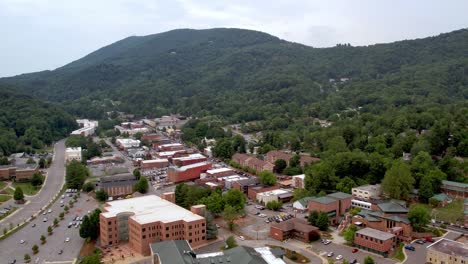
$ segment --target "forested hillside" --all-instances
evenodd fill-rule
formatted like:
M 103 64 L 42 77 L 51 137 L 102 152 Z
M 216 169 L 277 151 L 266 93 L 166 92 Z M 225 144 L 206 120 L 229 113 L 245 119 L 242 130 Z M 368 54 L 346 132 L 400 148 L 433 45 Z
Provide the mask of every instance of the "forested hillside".
M 199 30 L 182 29 L 141 37 L 129 37 L 94 52 L 83 58 L 54 71 L 48 71 L 1 79 L 0 81 L 18 85 L 23 91 L 45 99 L 63 102 L 72 114 L 98 117 L 105 110 L 115 109 L 143 115 L 158 115 L 176 111 L 188 115 L 218 115 L 232 122 L 259 120 L 268 120 L 276 117 L 284 119 L 290 126 L 291 118 L 315 117 L 332 118 L 342 111 L 361 107 L 361 112 L 381 112 L 406 105 L 445 104 L 467 99 L 468 95 L 467 85 L 468 81 L 468 29 L 460 30 L 434 37 L 361 47 L 353 47 L 345 44 L 330 48 L 314 48 L 281 40 L 265 33 L 238 29 L 221 29 Z M 350 78 L 346 83 L 331 83 L 328 79 Z
M 40 101 L 29 96 L 19 94 L 11 90 L 10 87 L 0 86 L 0 155 L 8 155 L 15 152 L 30 151 L 34 149 L 42 149 L 45 144 L 50 144 L 55 140 L 60 139 L 68 135 L 77 126 L 72 116 L 68 114 L 60 108 Z

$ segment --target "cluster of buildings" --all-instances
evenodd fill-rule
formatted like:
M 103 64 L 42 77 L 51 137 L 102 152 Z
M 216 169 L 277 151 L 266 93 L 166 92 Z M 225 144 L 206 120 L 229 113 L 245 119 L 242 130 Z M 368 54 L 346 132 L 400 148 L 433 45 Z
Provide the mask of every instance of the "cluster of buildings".
M 13 180 L 17 182 L 22 182 L 31 180 L 34 173 L 38 172 L 40 167 L 36 164 L 18 164 L 16 165 L 0 165 L 0 180 Z
M 290 161 L 294 154 L 282 152 L 283 151 L 274 150 L 267 153 L 264 160 L 262 160 L 252 155 L 246 154 L 237 153 L 233 155 L 232 160 L 236 163 L 243 167 L 249 168 L 257 173 L 264 171 L 268 171 L 273 172 L 274 168 L 275 161 L 281 159 L 285 161 L 288 166 Z M 299 160 L 301 168 L 307 164 L 320 161 L 319 158 L 303 155 L 301 155 Z
M 65 149 L 65 162 L 68 163 L 74 160 L 81 162 L 82 160 L 82 148 L 80 147 L 70 147 Z
M 98 121 L 91 120 L 85 119 L 78 119 L 76 121 L 80 127 L 80 128 L 71 132 L 71 135 L 92 136 L 95 132 L 98 125 Z
M 461 264 L 468 263 L 468 245 L 463 243 L 443 238 L 442 238 L 427 247 L 426 262 L 428 264 L 437 264 L 441 263 L 452 264 Z

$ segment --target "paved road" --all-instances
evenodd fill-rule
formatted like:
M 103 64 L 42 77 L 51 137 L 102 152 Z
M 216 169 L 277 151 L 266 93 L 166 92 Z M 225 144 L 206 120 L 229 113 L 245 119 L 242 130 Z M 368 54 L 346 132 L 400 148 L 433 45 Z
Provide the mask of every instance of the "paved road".
M 96 208 L 98 203 L 93 198 L 89 198 L 87 194 L 81 194 L 81 196 L 75 204 L 65 216 L 64 220 L 60 221 L 59 226 L 54 228 L 52 236 L 47 236 L 47 227 L 53 225 L 54 218 L 59 219 L 59 214 L 63 211 L 63 207 L 60 207 L 60 198 L 49 208 L 53 211 L 45 215 L 41 214 L 30 223 L 19 231 L 4 240 L 0 244 L 0 259 L 5 261 L 0 263 L 5 263 L 14 259 L 21 262 L 24 258 L 24 254 L 28 254 L 32 257 L 33 263 L 37 258 L 39 263 L 43 263 L 46 261 L 70 261 L 77 257 L 84 241 L 79 235 L 79 228 L 74 227 L 68 228 L 68 223 L 72 222 L 72 218 L 76 216 L 84 216 L 87 212 Z M 34 244 L 38 245 L 40 249 L 38 255 L 33 255 L 31 249 Z M 40 239 L 41 235 L 46 236 L 47 242 L 42 246 Z M 72 198 L 66 196 L 63 200 L 66 205 Z M 70 242 L 65 242 L 66 237 L 70 237 Z M 25 240 L 25 244 L 20 244 L 20 240 Z M 59 250 L 63 250 L 63 254 L 58 254 Z M 47 218 L 47 222 L 43 222 L 44 218 Z
M 383 264 L 393 264 L 397 262 L 389 258 L 384 258 L 378 255 L 372 254 L 364 250 L 360 250 L 356 253 L 352 253 L 352 247 L 350 247 L 333 243 L 325 245 L 317 241 L 312 243 L 311 245 L 313 249 L 320 252 L 319 254 L 326 257 L 329 252 L 334 252 L 333 260 L 339 255 L 343 255 L 344 259 L 350 260 L 357 259 L 358 263 L 363 263 L 364 257 L 371 255 L 376 262 L 376 263 Z M 421 263 L 425 263 L 423 262 L 407 262 L 412 264 Z
M 425 263 L 426 259 L 426 257 L 427 247 L 432 243 L 426 243 L 421 245 L 417 243 L 413 242 L 414 243 L 410 243 L 415 247 L 415 251 L 404 249 L 408 257 L 405 263 L 412 264 L 421 263 Z M 444 238 L 454 240 L 458 239 L 459 237 L 463 235 L 463 234 L 459 232 L 449 231 L 444 235 Z M 439 239 L 433 239 L 436 241 Z
M 55 144 L 54 151 L 54 157 L 52 165 L 47 171 L 47 178 L 40 192 L 34 196 L 30 197 L 26 197 L 27 204 L 21 205 L 16 205 L 12 199 L 1 206 L 5 207 L 9 205 L 17 206 L 18 210 L 11 216 L 0 221 L 0 230 L 3 230 L 3 228 L 8 227 L 11 223 L 15 226 L 23 222 L 49 203 L 55 195 L 61 188 L 64 182 L 65 170 L 64 162 L 65 144 L 65 140 L 61 140 Z M 0 247 L 3 247 L 4 243 L 0 241 Z

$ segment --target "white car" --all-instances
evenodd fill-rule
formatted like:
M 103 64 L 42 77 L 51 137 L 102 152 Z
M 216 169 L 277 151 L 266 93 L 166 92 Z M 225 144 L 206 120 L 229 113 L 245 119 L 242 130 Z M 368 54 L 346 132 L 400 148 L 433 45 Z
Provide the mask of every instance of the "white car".
M 239 238 L 242 242 L 243 241 L 246 239 L 242 236 L 239 236 Z
M 47 213 L 52 213 L 52 210 L 50 208 Z
M 20 240 L 20 244 L 24 244 L 26 242 L 24 240 Z
M 334 253 L 332 252 L 330 252 L 326 255 L 329 257 L 333 257 Z
M 65 242 L 69 242 L 70 240 L 70 238 L 68 236 L 65 240 Z
M 340 260 L 344 257 L 342 255 L 338 255 L 336 258 L 336 260 Z
M 47 222 L 47 218 L 45 218 L 44 217 L 43 222 Z

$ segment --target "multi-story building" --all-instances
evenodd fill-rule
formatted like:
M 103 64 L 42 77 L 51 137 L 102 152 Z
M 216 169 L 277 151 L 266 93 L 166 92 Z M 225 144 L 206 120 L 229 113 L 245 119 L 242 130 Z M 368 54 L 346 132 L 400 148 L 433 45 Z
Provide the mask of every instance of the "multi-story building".
M 129 139 L 127 138 L 121 138 L 123 139 L 118 139 L 116 140 L 116 144 L 120 150 L 126 150 L 130 148 L 138 148 L 140 145 L 140 140 Z
M 71 132 L 71 135 L 76 135 L 89 136 L 95 133 L 95 131 L 98 126 L 98 121 L 96 121 L 85 119 L 78 119 L 76 121 L 80 127 L 80 128 Z
M 168 159 L 155 159 L 153 160 L 145 160 L 141 161 L 141 169 L 144 170 L 149 170 L 159 168 L 164 168 L 169 166 L 169 162 Z
M 390 233 L 371 228 L 364 228 L 355 232 L 354 241 L 354 246 L 375 253 L 379 254 L 385 257 L 389 256 L 394 250 L 396 248 L 397 240 L 395 235 Z
M 18 182 L 22 182 L 30 180 L 34 174 L 34 173 L 38 172 L 39 167 L 35 164 L 21 164 L 19 165 L 4 165 L 0 166 L 0 180 L 13 180 Z
M 444 180 L 442 183 L 441 187 L 440 187 L 442 192 L 453 198 L 468 198 L 468 184 L 459 182 L 449 181 Z
M 379 184 L 375 185 L 366 185 L 353 188 L 352 187 L 352 192 L 353 198 L 359 200 L 364 201 L 368 201 L 373 197 L 378 197 L 382 195 L 382 190 L 381 186 Z
M 82 158 L 82 151 L 81 147 L 74 147 L 70 148 L 66 148 L 65 153 L 65 161 L 67 162 L 71 162 L 69 161 L 75 160 L 81 162 Z
M 272 172 L 274 168 L 274 166 L 271 162 L 261 160 L 253 156 L 248 156 L 250 155 L 244 154 L 236 153 L 232 158 L 233 161 L 244 167 L 247 167 L 257 172 L 258 173 L 265 170 L 268 171 Z
M 310 211 L 316 210 L 319 212 L 325 212 L 327 213 L 332 224 L 338 224 L 338 220 L 340 215 L 344 215 L 351 207 L 351 195 L 344 193 L 340 192 L 336 192 L 323 197 L 314 198 L 309 200 L 308 209 Z
M 191 246 L 198 246 L 204 244 L 206 240 L 206 223 L 205 218 L 170 202 L 153 195 L 114 201 L 106 203 L 100 216 L 100 241 L 102 247 L 118 245 L 122 241 L 128 242 L 131 249 L 140 254 L 145 255 L 150 255 L 150 244 L 161 241 L 174 240 L 187 240 Z M 197 207 L 193 210 L 200 211 L 204 211 Z
M 169 168 L 167 172 L 168 178 L 170 182 L 176 183 L 193 180 L 200 178 L 200 174 L 207 171 L 207 170 L 211 168 L 211 163 L 207 162 L 202 162 L 198 163 L 192 164 L 186 166 L 178 167 L 173 166 Z
M 303 175 L 296 175 L 292 177 L 292 187 L 299 189 L 304 189 L 305 183 L 304 185 L 305 178 L 305 174 L 301 174 Z
M 286 239 L 297 239 L 306 243 L 307 243 L 319 237 L 319 229 L 309 224 L 305 219 L 297 218 L 291 218 L 291 219 L 278 223 L 272 223 L 270 226 L 270 237 L 282 241 Z
M 185 150 L 179 150 L 177 151 L 172 151 L 158 152 L 152 153 L 152 158 L 155 159 L 170 159 L 182 157 L 188 156 L 187 155 Z
M 466 244 L 448 239 L 442 238 L 427 247 L 426 258 L 426 264 L 464 264 L 468 263 L 468 247 Z
M 397 236 L 399 241 L 411 241 L 413 230 L 407 217 L 408 209 L 401 204 L 395 201 L 389 201 L 376 204 L 376 203 L 371 204 L 371 209 L 363 209 L 356 215 L 352 219 L 353 224 L 363 227 L 368 227 L 385 232 L 389 232 Z
M 137 181 L 136 177 L 132 174 L 129 173 L 125 174 L 120 174 L 109 176 L 105 176 L 100 178 L 96 185 L 97 190 L 103 190 L 111 197 L 120 197 L 128 195 L 133 193 L 133 188 Z
M 288 166 L 289 164 L 290 159 L 294 156 L 292 154 L 286 153 L 276 150 L 272 150 L 267 153 L 266 156 L 265 160 L 273 164 L 276 162 L 274 161 L 281 159 L 285 161 Z
M 184 150 L 185 148 L 186 147 L 182 144 L 178 143 L 172 143 L 168 144 L 163 144 L 158 146 L 158 151 L 169 151 Z
M 233 183 L 241 180 L 245 180 L 249 179 L 249 178 L 237 175 L 233 175 L 229 176 L 221 177 L 217 178 L 218 182 L 221 182 L 224 186 L 224 188 L 229 189 L 233 188 Z
M 305 197 L 303 198 L 298 200 L 293 203 L 293 207 L 294 211 L 300 213 L 304 213 L 308 211 L 308 207 L 309 201 L 310 201 L 316 198 L 317 197 Z
M 288 190 L 281 189 L 277 189 L 275 190 L 269 191 L 258 193 L 257 192 L 256 199 L 259 203 L 263 203 L 265 205 L 269 202 L 289 202 L 293 197 L 293 193 Z
M 194 153 L 196 154 L 191 154 L 187 156 L 181 157 L 176 157 L 172 158 L 172 163 L 177 166 L 184 166 L 188 165 L 202 162 L 207 161 L 207 157 L 198 153 Z
M 255 201 L 257 197 L 257 194 L 261 193 L 275 190 L 279 189 L 279 187 L 275 185 L 274 186 L 256 185 L 252 185 L 254 186 L 248 186 L 247 196 L 250 200 Z
M 248 193 L 248 188 L 251 187 L 258 185 L 260 181 L 259 178 L 255 177 L 251 177 L 251 178 L 244 179 L 240 179 L 235 181 L 233 181 L 231 185 L 233 189 L 236 189 L 246 194 Z

